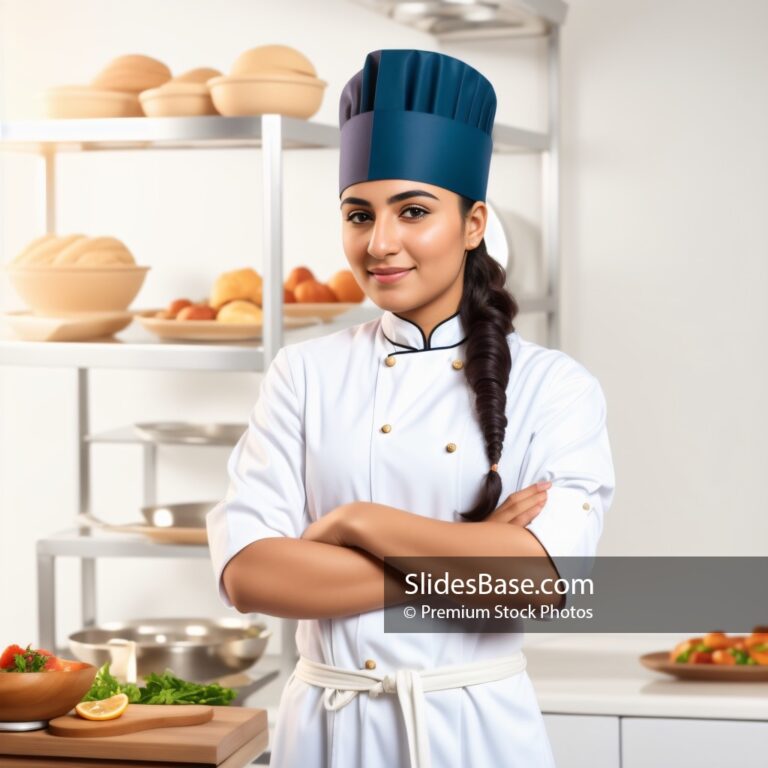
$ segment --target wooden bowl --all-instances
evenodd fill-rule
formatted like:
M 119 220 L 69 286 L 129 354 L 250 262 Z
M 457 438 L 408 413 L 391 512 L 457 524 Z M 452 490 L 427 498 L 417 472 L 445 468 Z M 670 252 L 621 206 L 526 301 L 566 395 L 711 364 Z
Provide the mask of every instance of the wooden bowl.
M 317 112 L 320 107 L 327 82 L 307 75 L 286 73 L 282 74 L 216 77 L 208 81 L 214 105 L 219 113 L 225 116 L 240 116 L 270 114 L 278 114 L 303 119 L 309 118 Z
M 0 722 L 21 722 L 47 720 L 66 714 L 82 699 L 89 690 L 98 671 L 96 666 L 88 664 L 81 669 L 70 671 L 26 672 L 0 673 Z
M 16 292 L 34 314 L 42 316 L 67 316 L 89 312 L 116 312 L 126 310 L 140 290 L 150 267 L 116 265 L 100 267 L 48 266 L 6 267 L 6 271 Z

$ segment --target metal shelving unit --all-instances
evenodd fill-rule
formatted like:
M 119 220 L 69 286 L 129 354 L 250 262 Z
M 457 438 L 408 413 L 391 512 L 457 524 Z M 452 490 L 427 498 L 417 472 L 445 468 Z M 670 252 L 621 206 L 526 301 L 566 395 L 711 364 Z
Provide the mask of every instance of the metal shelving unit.
M 137 150 L 243 148 L 263 152 L 263 228 L 264 332 L 263 341 L 230 344 L 178 343 L 157 340 L 135 324 L 113 339 L 88 342 L 28 342 L 0 336 L 0 365 L 66 367 L 75 371 L 77 396 L 78 511 L 89 514 L 90 450 L 92 443 L 137 442 L 144 450 L 145 498 L 154 498 L 156 444 L 129 436 L 127 427 L 92 436 L 89 424 L 89 368 L 114 368 L 264 372 L 284 341 L 291 342 L 322 335 L 375 317 L 381 312 L 374 304 L 363 305 L 331 322 L 284 331 L 281 320 L 283 312 L 282 205 L 282 152 L 295 148 L 338 149 L 338 127 L 276 115 L 250 117 L 142 118 L 0 122 L 0 151 L 35 153 L 43 165 L 47 232 L 56 232 L 56 156 L 62 152 L 133 151 Z M 544 249 L 549 274 L 547 290 L 544 296 L 516 296 L 522 312 L 544 312 L 548 320 L 548 344 L 556 347 L 559 341 L 559 296 L 557 275 L 559 268 L 559 24 L 564 20 L 566 6 L 558 0 L 507 0 L 501 4 L 518 6 L 528 20 L 514 32 L 507 30 L 500 34 L 546 34 L 549 42 L 550 98 L 549 130 L 545 135 L 506 125 L 494 126 L 494 153 L 532 153 L 541 155 L 544 184 Z M 96 624 L 96 559 L 100 557 L 208 557 L 207 546 L 157 544 L 135 535 L 106 533 L 83 527 L 67 529 L 37 541 L 38 577 L 39 643 L 44 647 L 57 647 L 55 635 L 55 558 L 65 556 L 81 559 L 82 627 Z M 285 624 L 282 663 L 294 656 L 292 621 Z M 454 23 L 449 31 L 435 32 L 440 39 L 462 39 L 462 29 Z M 465 24 L 463 37 L 500 36 L 487 29 L 471 29 Z M 399 3 L 360 0 L 363 4 L 382 10 Z

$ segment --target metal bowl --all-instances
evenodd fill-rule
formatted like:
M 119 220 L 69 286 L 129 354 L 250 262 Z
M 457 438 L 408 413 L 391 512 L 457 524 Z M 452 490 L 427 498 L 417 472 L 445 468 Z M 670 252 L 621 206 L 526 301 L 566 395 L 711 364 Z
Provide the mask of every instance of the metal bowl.
M 161 528 L 175 527 L 190 528 L 206 528 L 206 514 L 220 502 L 216 501 L 206 502 L 180 503 L 176 504 L 142 507 L 141 511 L 148 525 Z
M 254 665 L 263 654 L 271 633 L 264 624 L 237 617 L 212 618 L 137 619 L 124 622 L 112 622 L 78 631 L 69 636 L 70 648 L 77 658 L 97 667 L 112 661 L 112 652 L 108 643 L 111 639 L 121 639 L 136 642 L 136 674 L 142 678 L 153 672 L 161 674 L 169 667 L 177 677 L 194 682 L 206 682 L 232 673 L 244 671 Z

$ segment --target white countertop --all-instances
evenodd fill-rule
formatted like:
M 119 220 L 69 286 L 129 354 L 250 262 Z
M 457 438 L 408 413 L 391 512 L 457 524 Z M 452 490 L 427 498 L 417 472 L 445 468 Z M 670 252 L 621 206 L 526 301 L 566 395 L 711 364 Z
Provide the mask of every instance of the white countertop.
M 768 721 L 768 683 L 720 683 L 680 680 L 646 669 L 637 658 L 644 653 L 669 649 L 686 638 L 678 634 L 579 634 L 540 633 L 527 635 L 523 648 L 528 660 L 528 673 L 533 683 L 541 710 L 546 714 L 565 714 L 719 719 Z M 281 668 L 280 675 L 244 701 L 246 706 L 267 708 L 270 728 L 274 727 L 279 698 L 292 666 L 281 665 L 279 656 L 265 656 L 258 663 L 258 669 Z
M 528 660 L 528 673 L 533 683 L 541 710 L 546 713 L 687 718 L 703 718 L 768 721 L 768 682 L 718 682 L 682 680 L 647 669 L 639 662 L 639 656 L 648 652 L 669 650 L 687 637 L 679 634 L 547 634 L 527 635 L 524 650 Z

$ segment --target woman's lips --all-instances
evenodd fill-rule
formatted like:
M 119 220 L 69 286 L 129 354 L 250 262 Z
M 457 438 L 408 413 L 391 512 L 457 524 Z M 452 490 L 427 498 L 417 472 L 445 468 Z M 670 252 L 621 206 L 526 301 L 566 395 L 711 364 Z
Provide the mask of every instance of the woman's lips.
M 413 268 L 393 273 L 385 274 L 370 273 L 379 283 L 393 283 L 398 281 L 414 269 Z

